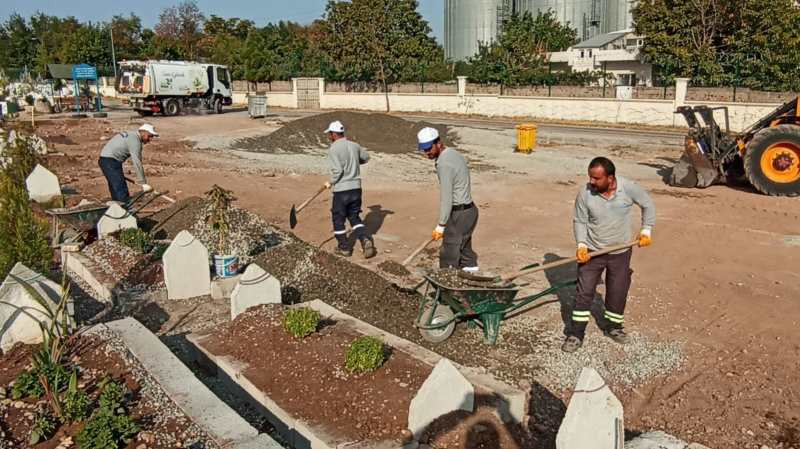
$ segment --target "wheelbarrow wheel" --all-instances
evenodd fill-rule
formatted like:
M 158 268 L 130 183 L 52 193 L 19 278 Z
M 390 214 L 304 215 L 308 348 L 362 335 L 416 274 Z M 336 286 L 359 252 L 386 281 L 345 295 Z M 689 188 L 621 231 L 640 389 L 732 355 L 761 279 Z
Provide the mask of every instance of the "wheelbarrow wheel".
M 450 323 L 445 326 L 434 329 L 429 329 L 419 328 L 422 337 L 427 341 L 433 343 L 439 343 L 444 341 L 450 337 L 454 331 L 455 327 L 454 313 L 450 307 L 443 305 L 438 305 L 435 310 L 431 307 L 427 307 L 420 318 L 419 325 L 426 326 L 432 313 L 433 317 L 430 320 L 430 325 L 432 326 L 443 323 Z

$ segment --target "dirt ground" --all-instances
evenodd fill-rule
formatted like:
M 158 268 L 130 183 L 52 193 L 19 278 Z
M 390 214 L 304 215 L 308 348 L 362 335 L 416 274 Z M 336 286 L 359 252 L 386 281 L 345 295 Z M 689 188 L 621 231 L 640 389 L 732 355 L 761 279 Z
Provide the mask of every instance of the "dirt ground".
M 682 190 L 666 186 L 662 178 L 679 155 L 673 150 L 642 150 L 623 145 L 612 147 L 547 146 L 529 155 L 513 154 L 514 132 L 453 126 L 461 148 L 472 164 L 473 196 L 481 211 L 473 245 L 479 254 L 481 268 L 498 272 L 573 253 L 572 204 L 591 157 L 609 155 L 617 164 L 619 174 L 634 179 L 652 193 L 659 213 L 652 248 L 634 251 L 634 275 L 625 324 L 635 334 L 682 344 L 686 359 L 681 369 L 633 386 L 615 388 L 625 406 L 626 429 L 633 432 L 657 429 L 714 448 L 800 447 L 800 387 L 796 376 L 800 358 L 798 249 L 800 245 L 800 199 L 764 197 L 749 189 L 717 186 L 704 190 Z M 236 140 L 271 133 L 290 118 L 271 115 L 267 120 L 249 120 L 245 112 L 220 115 L 151 119 L 163 137 L 145 148 L 145 165 L 152 185 L 178 199 L 203 193 L 216 183 L 235 192 L 240 207 L 256 212 L 275 225 L 288 229 L 288 212 L 292 204 L 300 204 L 326 180 L 324 150 L 298 154 L 263 154 L 230 149 Z M 351 260 L 373 270 L 386 261 L 400 262 L 429 235 L 437 220 L 438 187 L 432 162 L 413 154 L 380 154 L 375 154 L 363 170 L 365 221 L 378 246 L 379 256 L 365 262 L 357 251 Z M 39 131 L 63 156 L 50 157 L 50 165 L 70 188 L 99 198 L 109 196 L 96 162 L 101 147 L 113 130 L 133 128 L 142 122 L 137 118 L 73 122 L 39 122 Z M 300 214 L 296 236 L 325 249 L 331 249 L 330 197 L 325 193 Z M 556 299 L 516 319 L 517 326 L 537 325 L 556 334 L 546 344 L 558 344 L 560 312 Z M 587 345 L 613 345 L 592 324 Z M 550 280 L 542 275 L 530 277 L 532 290 L 546 286 Z M 566 402 L 568 388 L 551 391 Z M 431 264 L 432 257 L 421 257 L 416 266 Z

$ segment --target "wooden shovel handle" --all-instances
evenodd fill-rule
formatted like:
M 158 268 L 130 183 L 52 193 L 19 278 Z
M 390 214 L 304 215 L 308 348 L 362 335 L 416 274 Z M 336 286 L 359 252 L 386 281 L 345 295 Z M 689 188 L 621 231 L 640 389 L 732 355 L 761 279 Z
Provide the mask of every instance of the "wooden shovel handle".
M 154 188 L 153 193 L 156 195 L 173 204 L 175 204 L 176 200 L 164 194 L 167 192 L 162 193 L 156 192 Z M 137 183 L 129 177 L 124 177 L 124 179 L 130 183 L 135 184 Z
M 435 240 L 433 238 L 429 238 L 424 242 L 407 257 L 402 263 L 403 267 L 407 265 L 423 250 L 431 243 Z
M 501 275 L 502 281 L 506 283 L 511 281 L 521 276 L 526 275 L 556 267 L 572 263 L 577 261 L 577 257 L 568 258 L 546 264 L 525 269 L 514 272 Z M 625 249 L 638 245 L 638 240 L 631 242 L 617 245 L 589 253 L 591 257 L 598 256 Z
M 323 185 L 310 197 L 305 201 L 298 206 L 294 211 L 299 212 L 324 191 L 328 188 L 324 185 Z

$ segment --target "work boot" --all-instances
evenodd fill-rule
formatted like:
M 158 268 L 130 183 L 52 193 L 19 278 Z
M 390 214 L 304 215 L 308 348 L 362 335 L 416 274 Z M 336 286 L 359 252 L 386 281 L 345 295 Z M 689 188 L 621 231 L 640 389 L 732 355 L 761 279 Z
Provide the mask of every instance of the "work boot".
M 562 345 L 561 350 L 566 353 L 573 353 L 582 347 L 583 340 L 578 337 L 573 335 L 567 336 L 567 337 Z
M 376 249 L 372 240 L 367 238 L 363 238 L 361 242 L 362 251 L 365 259 L 369 259 L 377 255 Z
M 335 254 L 342 257 L 348 257 L 352 256 L 352 249 L 344 249 L 340 247 L 338 247 L 334 250 L 334 254 Z
M 629 343 L 629 337 L 626 333 L 623 328 L 619 327 L 613 327 L 615 328 L 608 329 L 604 331 L 605 335 L 610 338 L 617 343 L 623 345 Z

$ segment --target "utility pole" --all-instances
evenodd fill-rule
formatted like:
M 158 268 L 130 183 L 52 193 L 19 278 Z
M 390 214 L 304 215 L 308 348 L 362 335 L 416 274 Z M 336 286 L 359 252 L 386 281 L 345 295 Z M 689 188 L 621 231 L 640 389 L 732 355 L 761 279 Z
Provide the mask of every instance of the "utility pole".
M 113 36 L 113 19 L 110 26 L 110 28 L 111 48 L 112 52 L 112 60 L 113 70 L 115 82 L 116 83 L 117 76 L 117 72 L 115 56 L 115 52 Z

